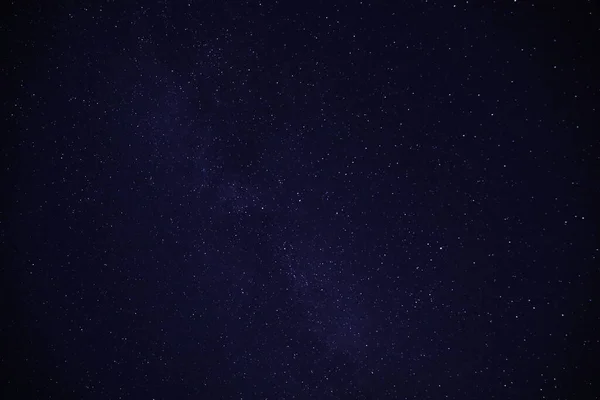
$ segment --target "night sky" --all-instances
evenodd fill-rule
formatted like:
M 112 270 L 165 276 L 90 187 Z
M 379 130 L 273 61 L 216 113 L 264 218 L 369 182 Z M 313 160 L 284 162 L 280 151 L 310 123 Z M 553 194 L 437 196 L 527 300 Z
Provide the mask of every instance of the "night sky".
M 600 135 L 600 8 L 592 1 L 507 1 L 291 2 L 183 1 L 14 2 L 0 19 L 3 40 L 2 75 L 2 293 L 0 398 L 12 399 L 598 399 L 600 387 L 594 368 L 600 369 L 599 271 Z

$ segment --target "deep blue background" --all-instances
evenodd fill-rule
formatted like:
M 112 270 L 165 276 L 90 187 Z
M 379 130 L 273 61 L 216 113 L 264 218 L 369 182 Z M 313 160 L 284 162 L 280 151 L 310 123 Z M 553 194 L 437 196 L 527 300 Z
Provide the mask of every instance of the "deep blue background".
M 13 3 L 0 24 L 6 41 L 2 65 L 4 121 L 2 243 L 3 247 L 2 398 L 153 399 L 443 399 L 594 399 L 600 391 L 593 370 L 598 367 L 598 242 L 599 140 L 598 136 L 600 12 L 591 2 L 468 1 L 360 2 L 106 2 Z

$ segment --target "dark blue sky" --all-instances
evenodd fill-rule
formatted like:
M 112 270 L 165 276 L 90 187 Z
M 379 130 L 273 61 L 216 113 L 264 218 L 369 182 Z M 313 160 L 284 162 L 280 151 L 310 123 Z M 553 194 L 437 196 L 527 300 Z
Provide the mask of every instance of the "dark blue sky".
M 1 289 L 6 310 L 2 323 L 2 398 L 119 399 L 593 399 L 600 394 L 593 372 L 598 354 L 598 242 L 599 140 L 598 136 L 600 11 L 592 2 L 469 1 L 357 2 L 107 2 L 13 3 L 0 25 L 7 40 L 2 64 L 4 121 L 2 242 L 4 257 Z

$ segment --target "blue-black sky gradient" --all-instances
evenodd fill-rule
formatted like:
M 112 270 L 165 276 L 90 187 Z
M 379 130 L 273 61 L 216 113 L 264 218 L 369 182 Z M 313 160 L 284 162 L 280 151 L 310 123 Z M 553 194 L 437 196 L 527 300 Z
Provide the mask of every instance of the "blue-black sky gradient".
M 2 243 L 1 398 L 19 399 L 600 399 L 598 308 L 600 105 L 600 10 L 594 1 L 367 1 L 302 2 L 270 1 L 106 1 L 12 2 L 2 16 L 3 203 L 1 225 Z

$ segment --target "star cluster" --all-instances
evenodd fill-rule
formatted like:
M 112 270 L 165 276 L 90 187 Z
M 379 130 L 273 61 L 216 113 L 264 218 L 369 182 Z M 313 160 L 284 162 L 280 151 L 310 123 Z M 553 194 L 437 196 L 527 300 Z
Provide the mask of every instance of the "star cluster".
M 15 2 L 1 24 L 8 41 L 4 66 L 6 139 L 3 148 L 6 205 L 1 222 L 6 257 L 2 290 L 9 309 L 3 323 L 3 385 L 5 398 L 164 399 L 471 399 L 596 398 L 599 392 L 593 373 L 600 337 L 594 285 L 598 277 L 598 141 L 597 130 L 600 84 L 594 46 L 600 40 L 598 12 L 590 2 L 569 6 L 510 1 L 414 2 L 106 2 L 27 5 Z

